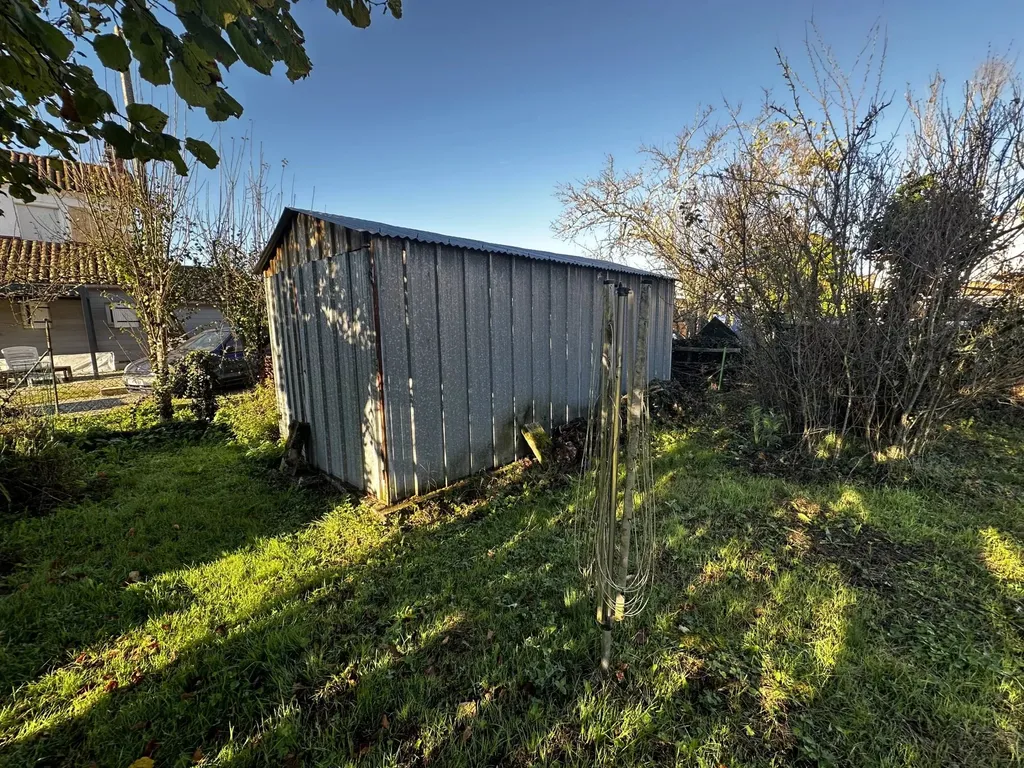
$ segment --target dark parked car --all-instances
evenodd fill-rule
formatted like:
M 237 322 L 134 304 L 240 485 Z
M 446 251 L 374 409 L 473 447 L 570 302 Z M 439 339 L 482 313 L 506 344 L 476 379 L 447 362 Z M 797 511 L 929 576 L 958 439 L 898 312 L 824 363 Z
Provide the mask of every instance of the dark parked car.
M 243 348 L 236 342 L 230 328 L 219 325 L 197 330 L 169 353 L 169 361 L 171 366 L 191 351 L 200 350 L 209 352 L 216 361 L 214 376 L 216 386 L 221 389 L 244 384 L 248 375 Z M 151 390 L 155 379 L 148 359 L 141 359 L 127 365 L 124 372 L 124 386 L 130 390 Z

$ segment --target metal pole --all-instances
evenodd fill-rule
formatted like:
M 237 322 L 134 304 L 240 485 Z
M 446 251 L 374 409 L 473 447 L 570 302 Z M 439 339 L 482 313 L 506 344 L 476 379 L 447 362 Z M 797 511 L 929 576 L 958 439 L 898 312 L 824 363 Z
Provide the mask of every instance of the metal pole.
M 636 485 L 644 387 L 646 379 L 651 284 L 645 281 L 641 286 L 639 302 L 637 336 L 630 385 L 630 398 L 627 416 L 626 474 L 623 489 L 623 515 L 620 535 L 618 575 L 616 579 L 618 590 L 615 607 L 615 620 L 622 621 L 625 611 L 625 598 L 624 591 L 627 584 L 634 508 L 634 493 Z
M 50 364 L 50 371 L 54 400 L 54 416 L 58 416 L 59 408 L 58 389 L 50 328 L 51 324 L 51 320 L 47 318 L 44 324 L 45 336 Z
M 596 619 L 603 632 L 610 627 L 610 617 L 607 613 L 607 581 L 602 571 L 602 555 L 606 548 L 603 537 L 607 534 L 608 479 L 607 469 L 610 465 L 610 444 L 609 436 L 612 413 L 610 406 L 613 371 L 615 328 L 615 285 L 611 280 L 604 283 L 603 308 L 602 345 L 599 408 L 600 439 L 597 464 L 595 468 L 595 538 L 594 563 L 598 588 L 596 612 Z
M 127 107 L 136 103 L 133 85 L 131 78 L 131 68 L 129 64 L 128 69 L 120 73 L 126 116 L 127 116 Z M 142 189 L 146 190 L 145 166 L 144 161 L 136 158 L 133 163 L 137 177 Z M 115 25 L 114 29 L 114 33 L 123 39 L 124 37 L 120 26 Z
M 614 569 L 615 542 L 618 502 L 618 461 L 621 420 L 619 407 L 622 383 L 622 370 L 625 335 L 625 322 L 627 315 L 627 304 L 630 290 L 620 284 L 616 289 L 615 336 L 612 385 L 609 392 L 609 406 L 612 416 L 609 438 L 610 453 L 606 524 L 605 551 L 602 561 L 609 572 L 603 575 L 607 585 L 605 591 L 605 621 L 602 631 L 602 653 L 600 668 L 603 673 L 610 672 L 612 637 L 612 625 L 614 618 L 614 599 L 611 581 Z

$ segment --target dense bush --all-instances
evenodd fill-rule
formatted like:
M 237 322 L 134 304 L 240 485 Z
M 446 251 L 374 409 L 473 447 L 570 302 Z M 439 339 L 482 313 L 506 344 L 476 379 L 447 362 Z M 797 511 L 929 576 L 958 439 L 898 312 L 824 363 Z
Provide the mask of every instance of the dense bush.
M 214 422 L 228 427 L 237 442 L 251 448 L 275 444 L 280 441 L 280 434 L 275 390 L 271 383 L 265 382 L 243 393 L 222 397 Z
M 175 396 L 189 399 L 193 416 L 197 421 L 210 422 L 218 409 L 214 388 L 215 363 L 211 353 L 193 349 L 174 365 L 172 372 L 172 391 Z
M 87 487 L 86 471 L 81 450 L 75 446 L 62 441 L 56 437 L 48 420 L 24 414 L 6 412 L 0 419 L 0 494 L 3 498 L 3 507 L 8 511 L 42 512 L 78 497 Z

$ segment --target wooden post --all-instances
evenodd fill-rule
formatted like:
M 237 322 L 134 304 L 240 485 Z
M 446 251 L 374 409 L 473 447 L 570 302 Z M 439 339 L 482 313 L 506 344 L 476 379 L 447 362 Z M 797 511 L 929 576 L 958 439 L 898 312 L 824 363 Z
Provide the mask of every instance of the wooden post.
M 88 287 L 84 286 L 78 289 L 82 307 L 94 379 L 99 378 L 97 358 L 98 347 L 94 323 L 91 313 L 91 305 Z
M 723 379 L 724 375 L 724 370 L 728 348 L 723 346 L 722 352 L 722 356 L 720 368 L 720 373 L 718 383 L 718 391 L 720 392 L 722 388 Z
M 630 397 L 627 416 L 626 474 L 623 489 L 623 514 L 620 534 L 618 575 L 616 581 L 619 587 L 615 608 L 615 620 L 621 621 L 624 617 L 625 607 L 625 597 L 623 590 L 627 584 L 634 508 L 634 494 L 636 485 L 643 401 L 646 377 L 651 284 L 645 281 L 641 286 L 638 313 L 637 340 L 630 383 Z

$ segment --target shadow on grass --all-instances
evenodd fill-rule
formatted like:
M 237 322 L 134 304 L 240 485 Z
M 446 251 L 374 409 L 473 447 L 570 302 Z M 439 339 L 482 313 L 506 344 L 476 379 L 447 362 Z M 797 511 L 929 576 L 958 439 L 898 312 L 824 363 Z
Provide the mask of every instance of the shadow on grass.
M 108 486 L 111 492 L 41 516 L 4 518 L 0 525 L 0 655 L 0 704 L 6 702 L 11 691 L 52 667 L 61 665 L 91 646 L 143 626 L 150 617 L 186 609 L 193 596 L 187 584 L 160 575 L 216 560 L 228 552 L 297 530 L 329 508 L 324 500 L 282 484 L 274 485 L 260 477 L 261 467 L 243 457 L 241 449 L 228 444 L 218 432 L 200 439 L 202 433 L 187 425 L 175 428 L 169 437 L 167 428 L 140 431 L 130 438 L 104 434 L 92 448 L 94 483 Z
M 203 599 L 229 601 L 249 578 L 271 585 L 239 606 L 201 613 L 194 604 L 174 610 L 152 656 L 111 662 L 96 648 L 100 665 L 44 676 L 0 714 L 0 746 L 7 764 L 126 764 L 148 752 L 162 764 L 188 764 L 198 753 L 222 765 L 386 765 L 669 764 L 874 764 L 888 762 L 1004 764 L 1018 754 L 1002 713 L 1000 666 L 1015 650 L 992 626 L 987 576 L 964 537 L 961 549 L 928 546 L 930 531 L 923 523 L 918 540 L 890 520 L 903 497 L 851 495 L 848 488 L 818 487 L 816 500 L 782 481 L 723 473 L 711 452 L 679 440 L 657 462 L 665 513 L 661 573 L 648 613 L 619 631 L 617 674 L 605 682 L 593 679 L 597 639 L 588 595 L 578 587 L 567 492 L 544 487 L 534 476 L 476 497 L 442 497 L 381 522 L 372 510 L 338 509 L 291 535 L 266 542 L 237 574 L 231 562 L 245 553 L 226 553 L 185 580 L 214 583 Z M 267 562 L 302 561 L 291 577 Z M 147 634 L 114 646 L 146 649 Z M 118 688 L 101 690 L 110 673 Z M 871 554 L 854 549 L 870 541 Z

